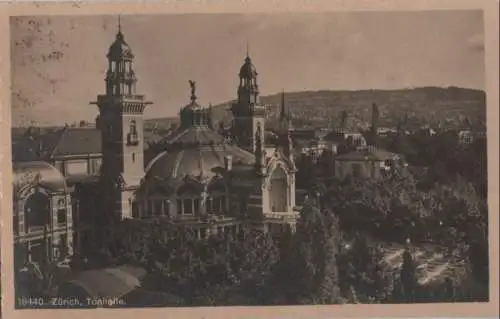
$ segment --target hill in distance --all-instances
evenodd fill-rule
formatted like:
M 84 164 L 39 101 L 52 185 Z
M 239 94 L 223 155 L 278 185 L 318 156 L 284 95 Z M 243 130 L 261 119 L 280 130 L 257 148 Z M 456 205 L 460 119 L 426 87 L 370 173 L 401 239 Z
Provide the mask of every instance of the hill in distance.
M 439 123 L 446 128 L 457 128 L 466 119 L 473 123 L 484 123 L 486 116 L 486 96 L 485 91 L 454 87 L 443 88 L 437 87 L 423 87 L 419 88 L 392 90 L 374 90 L 340 91 L 329 90 L 313 91 L 285 92 L 285 101 L 287 109 L 292 114 L 294 128 L 333 128 L 339 124 L 341 112 L 345 110 L 348 114 L 347 128 L 358 128 L 365 129 L 369 126 L 372 103 L 376 103 L 379 107 L 380 117 L 380 126 L 396 126 L 399 120 L 407 115 L 411 125 L 418 125 L 427 124 L 434 126 Z M 167 133 L 172 126 L 178 125 L 178 116 L 170 117 L 145 119 L 145 131 L 154 131 L 160 134 Z M 272 127 L 275 123 L 279 112 L 281 101 L 281 92 L 271 95 L 261 96 L 261 102 L 268 105 L 268 125 Z M 221 122 L 229 124 L 232 118 L 230 106 L 234 101 L 229 101 L 212 107 L 216 125 Z M 23 133 L 26 128 L 13 128 L 13 138 Z
M 378 104 L 379 109 L 381 126 L 395 126 L 406 114 L 413 124 L 424 124 L 435 125 L 439 122 L 445 127 L 457 127 L 467 118 L 472 122 L 484 122 L 486 115 L 486 96 L 484 91 L 478 90 L 454 87 L 443 88 L 435 87 L 423 87 L 410 89 L 388 90 L 332 91 L 328 90 L 316 91 L 285 92 L 285 104 L 292 115 L 295 127 L 333 127 L 339 123 L 341 111 L 347 110 L 349 116 L 347 126 L 364 128 L 370 123 L 372 103 Z M 269 106 L 268 120 L 270 124 L 274 122 L 278 115 L 281 102 L 281 93 L 261 97 L 261 102 Z M 213 111 L 215 122 L 229 123 L 232 117 L 230 110 L 230 106 L 233 101 L 228 102 L 213 106 Z M 168 118 L 146 119 L 146 127 L 167 128 L 179 121 L 175 116 Z

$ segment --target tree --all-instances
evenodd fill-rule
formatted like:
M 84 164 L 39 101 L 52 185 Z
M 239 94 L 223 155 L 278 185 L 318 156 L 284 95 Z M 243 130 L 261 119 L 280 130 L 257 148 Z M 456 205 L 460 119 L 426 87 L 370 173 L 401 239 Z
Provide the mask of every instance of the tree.
M 410 303 L 415 300 L 415 293 L 417 286 L 416 272 L 416 267 L 413 260 L 412 255 L 409 248 L 404 251 L 403 256 L 403 262 L 400 275 L 401 279 L 401 283 L 404 301 Z
M 291 245 L 285 245 L 282 249 L 279 262 L 275 269 L 274 284 L 283 295 L 282 302 L 290 304 L 327 304 L 338 303 L 339 297 L 336 258 L 338 250 L 338 238 L 339 232 L 338 221 L 335 215 L 328 211 L 322 212 L 314 207 L 307 205 L 301 213 L 301 217 L 297 225 L 297 229 L 291 238 Z
M 125 220 L 116 225 L 103 243 L 101 255 L 107 256 L 109 265 L 134 264 L 144 267 L 149 273 L 143 284 L 145 288 L 166 293 L 177 303 L 181 300 L 184 305 L 247 305 L 263 303 L 266 285 L 271 273 L 271 269 L 278 259 L 277 248 L 270 235 L 257 231 L 243 231 L 239 237 L 224 233 L 214 234 L 206 240 L 200 240 L 190 227 L 173 224 L 167 220 L 140 221 L 136 220 Z
M 381 263 L 383 254 L 378 245 L 370 245 L 366 236 L 356 234 L 353 240 L 344 246 L 339 255 L 337 261 L 339 272 L 339 278 L 342 295 L 348 298 L 352 290 L 362 293 L 356 298 L 361 302 L 381 302 L 385 301 L 390 293 L 389 288 L 389 279 L 385 273 Z
M 415 237 L 423 238 L 425 233 L 421 223 L 430 215 L 432 203 L 426 200 L 426 195 L 416 188 L 416 183 L 412 176 L 404 170 L 395 170 L 380 179 L 347 179 L 335 182 L 329 188 L 324 198 L 324 206 L 336 212 L 339 216 L 341 228 L 347 230 L 353 229 L 365 231 L 389 241 L 404 241 L 408 233 L 412 232 Z

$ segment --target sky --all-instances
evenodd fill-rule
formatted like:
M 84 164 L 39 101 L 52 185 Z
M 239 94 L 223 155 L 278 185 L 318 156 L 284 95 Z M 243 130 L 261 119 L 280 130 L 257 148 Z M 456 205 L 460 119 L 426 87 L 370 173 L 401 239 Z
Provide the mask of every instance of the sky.
M 259 84 L 262 96 L 282 91 L 388 89 L 428 86 L 455 86 L 479 89 L 484 89 L 485 83 L 483 16 L 480 11 L 416 11 L 410 12 L 356 12 L 318 13 L 130 15 L 121 16 L 122 31 L 135 56 L 134 67 L 138 78 L 137 91 L 155 104 L 146 109 L 145 118 L 175 116 L 181 107 L 188 103 L 190 94 L 189 79 L 197 82 L 197 95 L 202 105 L 222 103 L 236 98 L 239 68 L 244 61 L 247 48 L 259 74 Z M 83 120 L 93 120 L 97 114 L 97 107 L 88 103 L 105 90 L 104 77 L 107 65 L 106 54 L 116 35 L 118 16 L 38 16 L 11 18 L 12 122 L 14 126 L 36 123 L 40 125 L 57 125 Z

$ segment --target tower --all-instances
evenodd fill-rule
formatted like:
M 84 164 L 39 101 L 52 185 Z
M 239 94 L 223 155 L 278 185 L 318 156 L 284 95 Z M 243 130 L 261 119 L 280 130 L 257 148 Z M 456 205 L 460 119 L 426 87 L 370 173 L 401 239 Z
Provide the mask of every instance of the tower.
M 247 54 L 244 63 L 240 69 L 239 76 L 239 85 L 237 94 L 238 96 L 236 103 L 233 104 L 231 109 L 233 114 L 232 134 L 235 139 L 238 146 L 253 153 L 257 152 L 257 147 L 264 145 L 264 139 L 266 108 L 260 103 L 259 94 L 259 89 L 257 81 L 257 71 L 251 60 L 250 56 Z M 257 142 L 256 138 L 262 139 Z
M 292 130 L 292 118 L 289 110 L 286 109 L 285 97 L 285 93 L 283 89 L 281 95 L 281 101 L 279 118 L 279 122 L 280 130 L 283 132 L 287 132 Z
M 106 197 L 103 204 L 119 218 L 131 218 L 134 210 L 134 192 L 139 186 L 144 173 L 143 115 L 146 105 L 153 104 L 145 100 L 144 95 L 136 94 L 136 86 L 137 80 L 133 67 L 134 55 L 125 40 L 119 23 L 115 40 L 110 47 L 107 55 L 108 67 L 105 80 L 106 86 L 105 94 L 98 95 L 97 101 L 90 103 L 97 105 L 99 110 L 99 127 L 101 131 L 103 159 L 102 164 L 101 182 L 103 194 Z

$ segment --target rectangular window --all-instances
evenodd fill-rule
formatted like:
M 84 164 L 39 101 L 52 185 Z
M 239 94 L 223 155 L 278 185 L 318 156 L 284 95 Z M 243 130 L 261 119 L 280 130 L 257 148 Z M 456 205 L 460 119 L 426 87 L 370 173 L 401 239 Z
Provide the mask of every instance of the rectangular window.
M 132 205 L 132 216 L 135 220 L 136 219 L 140 218 L 139 213 L 139 209 L 138 204 L 137 202 L 133 202 Z
M 206 205 L 206 209 L 208 213 L 214 212 L 213 211 L 213 199 L 211 198 L 207 198 Z
M 66 207 L 66 201 L 63 199 L 59 199 L 57 203 L 57 223 L 60 225 L 62 225 L 66 223 L 66 217 L 67 212 Z
M 154 215 L 161 216 L 163 213 L 162 205 L 163 201 L 161 200 L 155 200 L 154 203 Z
M 64 209 L 58 209 L 57 214 L 57 221 L 59 225 L 64 225 L 66 222 L 66 210 Z
M 170 214 L 170 201 L 168 200 L 164 200 L 164 204 L 163 202 L 164 208 L 164 215 L 169 216 Z
M 362 168 L 361 164 L 352 164 L 351 169 L 352 167 L 352 175 L 355 177 L 361 177 L 362 173 Z
M 183 214 L 189 214 L 189 215 L 193 214 L 193 201 L 190 199 L 185 199 L 183 200 L 184 210 Z
M 211 212 L 214 213 L 219 213 L 221 210 L 220 202 L 221 204 L 220 198 L 214 198 L 212 202 L 212 208 Z
M 183 214 L 183 210 L 182 207 L 183 201 L 180 199 L 178 199 L 177 202 L 177 213 L 178 215 L 182 215 Z
M 95 159 L 90 159 L 90 168 L 89 173 L 93 175 L 98 174 L 100 171 L 101 163 L 101 159 L 97 158 L 93 158 Z
M 226 210 L 226 201 L 225 196 L 221 196 L 220 199 L 220 210 L 221 214 L 223 211 L 225 214 Z
M 153 213 L 152 211 L 153 207 L 153 202 L 152 200 L 147 202 L 147 207 L 145 207 L 145 211 L 144 214 L 146 217 L 150 217 Z
M 200 199 L 196 198 L 195 200 L 194 198 L 194 213 L 195 215 L 199 215 L 200 211 Z
M 60 235 L 59 252 L 59 259 L 63 259 L 67 257 L 68 253 L 68 249 L 67 236 L 66 234 L 62 234 Z
M 66 170 L 68 175 L 84 175 L 88 174 L 88 168 L 87 161 L 83 161 L 80 160 L 76 161 L 66 162 Z

